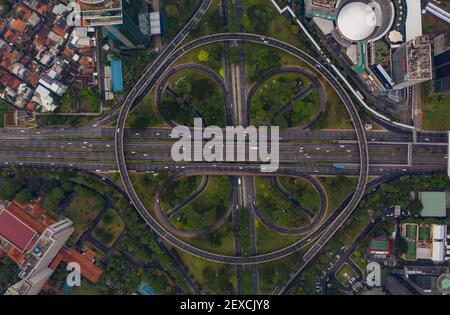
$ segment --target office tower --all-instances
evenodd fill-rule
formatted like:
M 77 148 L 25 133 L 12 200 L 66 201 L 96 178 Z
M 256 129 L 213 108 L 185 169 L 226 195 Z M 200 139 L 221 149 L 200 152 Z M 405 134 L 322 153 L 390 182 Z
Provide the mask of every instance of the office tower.
M 393 79 L 395 84 L 393 89 L 402 89 L 412 85 L 427 81 L 432 79 L 431 43 L 428 36 L 419 36 L 405 43 L 396 49 L 392 55 L 392 69 Z

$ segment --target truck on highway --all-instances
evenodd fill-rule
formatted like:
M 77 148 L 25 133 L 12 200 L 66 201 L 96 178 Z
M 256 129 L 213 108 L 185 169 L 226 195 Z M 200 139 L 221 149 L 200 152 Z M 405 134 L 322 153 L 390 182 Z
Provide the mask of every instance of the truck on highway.
M 335 165 L 334 167 L 337 169 L 346 169 L 346 166 L 340 165 Z

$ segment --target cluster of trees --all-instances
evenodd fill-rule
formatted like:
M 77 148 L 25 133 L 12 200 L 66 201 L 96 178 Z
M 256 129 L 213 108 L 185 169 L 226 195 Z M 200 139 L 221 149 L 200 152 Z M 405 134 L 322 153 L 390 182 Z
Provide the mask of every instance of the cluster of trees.
M 72 86 L 62 98 L 61 103 L 60 110 L 66 112 L 94 112 L 96 113 L 100 111 L 101 103 L 101 96 L 100 92 L 95 90 L 92 88 L 87 86 L 80 89 L 79 85 L 76 87 Z
M 190 176 L 192 177 L 185 177 L 167 186 L 165 190 L 162 194 L 161 198 L 164 204 L 166 204 L 169 208 L 164 210 L 171 209 L 180 204 L 196 190 L 201 180 L 201 177 Z
M 260 79 L 267 71 L 273 70 L 280 69 L 282 65 L 279 51 L 277 49 L 260 46 L 258 46 L 258 49 L 254 49 L 254 45 L 248 44 L 246 46 L 246 58 L 249 71 L 249 79 L 252 81 L 256 81 Z
M 223 56 L 224 58 L 223 46 L 218 44 L 210 44 L 201 50 L 197 56 L 197 60 L 204 65 L 212 69 L 217 72 L 220 72 L 220 70 L 223 70 Z
M 171 40 L 179 31 L 182 26 L 186 24 L 187 20 L 193 15 L 194 10 L 198 3 L 196 1 L 182 0 L 166 0 L 161 2 L 161 10 L 169 17 L 165 21 L 165 34 L 163 38 L 163 42 L 167 42 Z
M 220 10 L 220 6 L 211 6 L 206 14 L 198 24 L 191 32 L 191 36 L 197 38 L 210 34 L 222 33 L 223 29 L 222 18 Z
M 16 283 L 20 280 L 19 276 L 19 267 L 11 260 L 7 258 L 0 260 L 0 295 L 3 295 L 7 290 L 10 286 Z
M 247 32 L 261 34 L 267 34 L 271 26 L 273 21 L 276 19 L 277 13 L 274 9 L 268 9 L 268 6 L 272 5 L 263 1 L 254 1 L 254 4 L 248 7 L 246 14 L 243 19 L 244 26 Z
M 88 121 L 90 119 L 87 117 L 80 117 L 66 116 L 48 115 L 38 116 L 38 124 L 41 126 L 74 126 L 72 127 L 79 125 Z

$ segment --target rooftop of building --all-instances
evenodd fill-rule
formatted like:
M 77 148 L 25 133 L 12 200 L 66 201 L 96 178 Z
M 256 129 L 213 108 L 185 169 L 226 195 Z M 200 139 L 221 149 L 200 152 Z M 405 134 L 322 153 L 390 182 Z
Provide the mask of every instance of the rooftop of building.
M 424 217 L 446 217 L 446 200 L 447 196 L 446 192 L 419 192 L 419 199 L 421 200 L 423 207 L 421 214 Z
M 420 36 L 415 39 L 407 43 L 408 69 L 408 75 L 410 79 L 432 79 L 432 65 L 431 52 L 432 50 L 430 41 L 428 36 Z
M 5 239 L 15 247 L 22 252 L 26 250 L 37 234 L 38 232 L 29 226 L 23 221 L 12 213 L 5 209 L 0 211 L 0 236 Z

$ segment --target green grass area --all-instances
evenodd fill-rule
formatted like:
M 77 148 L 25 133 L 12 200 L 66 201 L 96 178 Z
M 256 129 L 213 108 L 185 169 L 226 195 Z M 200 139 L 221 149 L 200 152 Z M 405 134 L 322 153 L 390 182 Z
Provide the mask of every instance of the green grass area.
M 305 236 L 304 235 L 294 236 L 289 236 L 278 234 L 267 228 L 258 220 L 256 220 L 255 223 L 256 234 L 257 238 L 257 242 L 258 254 L 262 254 L 274 251 L 290 245 Z
M 117 212 L 110 208 L 105 214 L 99 223 L 93 231 L 93 236 L 98 240 L 108 247 L 112 247 L 120 235 L 124 231 L 125 225 L 123 221 Z
M 353 125 L 350 117 L 348 113 L 346 108 L 336 92 L 332 88 L 329 83 L 326 83 L 327 100 L 325 113 L 310 127 L 313 129 L 353 129 Z
M 190 51 L 185 54 L 175 62 L 175 65 L 190 63 L 195 63 L 204 65 L 210 68 L 220 75 L 223 72 L 224 62 L 223 56 L 224 52 L 223 43 L 211 43 L 213 44 L 204 45 L 199 48 Z
M 97 195 L 89 196 L 82 192 L 79 192 L 75 197 L 70 204 L 68 208 L 65 209 L 64 214 L 66 216 L 74 222 L 75 230 L 71 237 L 71 242 L 76 243 L 80 237 L 91 225 L 94 219 L 95 219 L 102 209 L 98 207 L 98 203 L 99 203 Z
M 221 89 L 217 86 L 213 80 L 201 73 L 189 70 L 179 72 L 171 80 L 171 85 L 174 95 L 167 90 L 164 94 L 160 110 L 162 116 L 172 120 L 182 125 L 193 126 L 195 117 L 202 115 L 206 122 L 204 124 L 225 127 L 226 122 L 225 111 L 225 97 L 222 93 Z
M 291 202 L 283 197 L 274 186 L 272 183 L 272 179 L 268 177 L 255 177 L 256 197 L 256 201 L 260 211 L 265 217 L 276 225 L 288 228 L 296 228 L 307 225 L 310 222 L 308 218 L 301 210 L 296 208 Z
M 92 117 L 80 117 L 66 116 L 60 115 L 62 116 L 52 115 L 39 115 L 41 116 L 36 116 L 36 120 L 39 126 L 40 127 L 45 128 L 43 127 L 58 126 L 69 126 L 73 127 L 81 125 L 87 123 L 93 119 Z
M 293 100 L 294 97 L 308 86 L 309 82 L 308 78 L 294 73 L 288 73 L 274 76 L 263 83 L 252 99 L 251 116 L 252 124 L 257 126 L 262 125 L 276 125 L 285 128 L 298 126 L 310 119 L 314 114 L 318 108 L 319 104 L 319 93 L 313 92 L 301 100 Z
M 447 94 L 438 94 L 432 93 L 432 86 L 431 81 L 423 83 L 422 95 L 423 105 L 423 127 L 425 130 L 438 131 L 448 131 L 450 128 L 450 96 Z
M 127 118 L 127 126 L 133 130 L 133 131 L 138 132 L 146 128 L 153 127 L 165 127 L 165 124 L 158 114 L 156 108 L 154 90 L 152 90 L 138 107 L 131 112 L 130 113 Z
M 406 224 L 406 237 L 410 239 L 416 240 L 417 236 L 417 225 L 408 224 L 407 226 Z
M 359 248 L 352 252 L 351 259 L 361 270 L 365 270 L 367 265 L 366 254 L 364 251 Z
M 301 256 L 299 252 L 296 253 L 275 261 L 258 265 L 259 270 L 260 284 L 260 290 L 261 294 L 266 294 L 270 295 L 277 286 L 285 283 L 288 278 L 289 280 L 289 274 L 301 259 Z
M 358 275 L 356 271 L 349 265 L 345 263 L 346 264 L 343 264 L 341 268 L 337 271 L 336 276 L 336 277 L 342 284 L 347 285 L 348 281 L 353 277 L 355 277 L 355 279 Z
M 225 265 L 204 260 L 191 255 L 183 251 L 177 249 L 176 251 L 187 268 L 189 274 L 200 286 L 203 294 L 233 294 L 234 290 L 233 289 L 236 278 L 234 265 Z
M 130 173 L 130 179 L 137 194 L 144 205 L 147 209 L 153 209 L 153 202 L 156 191 L 157 186 L 157 182 L 152 174 L 134 173 Z
M 63 97 L 57 112 L 64 113 L 99 113 L 101 110 L 101 105 L 102 101 L 100 92 L 91 87 L 85 87 L 81 88 L 73 86 L 71 86 L 67 92 Z
M 202 182 L 202 177 L 198 176 L 192 176 L 188 177 L 184 177 L 178 180 L 167 185 L 165 190 L 161 193 L 161 204 L 163 210 L 169 210 L 174 208 L 179 205 L 195 191 L 198 189 Z
M 320 180 L 325 188 L 328 198 L 328 213 L 331 213 L 333 211 L 354 191 L 358 181 L 358 179 L 354 177 L 336 176 L 338 177 L 321 177 Z
M 314 187 L 310 183 L 305 180 L 301 178 L 291 177 L 282 177 L 280 180 L 281 184 L 297 198 L 301 205 L 305 208 L 310 209 L 314 211 L 318 211 L 320 207 L 321 203 L 320 195 Z
M 431 239 L 431 228 L 429 227 L 419 226 L 419 233 L 418 231 L 419 238 L 418 236 L 419 241 L 430 241 Z
M 414 224 L 406 224 L 405 236 L 406 240 L 406 251 L 404 255 L 405 260 L 408 260 L 413 261 L 417 259 L 416 253 L 417 249 L 417 245 L 416 243 L 417 241 L 418 225 Z
M 212 233 L 193 239 L 185 239 L 186 242 L 196 247 L 201 249 L 219 254 L 228 255 L 234 255 L 234 234 L 231 223 L 231 217 L 224 225 L 217 230 Z
M 229 179 L 225 176 L 214 176 L 210 178 L 208 185 L 203 193 L 197 198 L 171 219 L 172 224 L 180 229 L 189 230 L 194 230 L 203 229 L 211 225 L 223 216 L 229 205 L 230 200 L 229 200 L 232 189 Z

